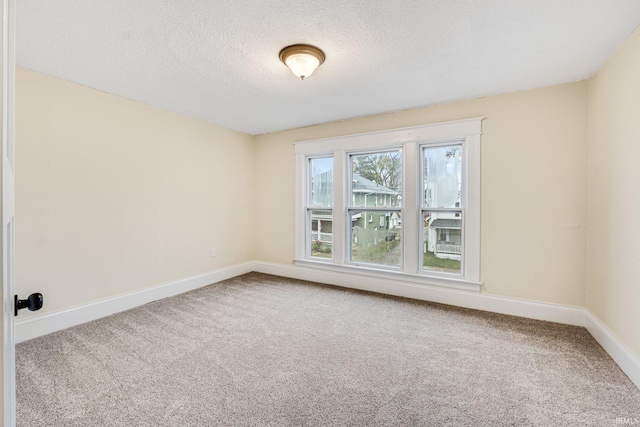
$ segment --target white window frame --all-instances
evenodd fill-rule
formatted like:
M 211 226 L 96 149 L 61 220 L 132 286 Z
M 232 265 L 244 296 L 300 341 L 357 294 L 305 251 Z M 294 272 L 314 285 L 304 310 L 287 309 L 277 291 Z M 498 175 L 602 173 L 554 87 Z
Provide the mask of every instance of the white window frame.
M 346 272 L 373 277 L 394 279 L 419 284 L 434 285 L 460 289 L 480 291 L 480 257 L 481 125 L 483 117 L 368 133 L 305 141 L 295 143 L 296 170 L 295 249 L 294 263 L 299 266 L 309 267 L 338 272 Z M 403 260 L 401 269 L 372 265 L 359 265 L 348 262 L 350 237 L 347 213 L 351 196 L 347 181 L 350 177 L 350 153 L 395 149 L 402 147 L 403 159 L 403 201 L 402 232 Z M 465 200 L 462 204 L 463 231 L 462 236 L 463 261 L 460 276 L 423 270 L 421 258 L 423 238 L 422 225 L 422 190 L 421 177 L 422 147 L 459 141 L 463 144 L 463 160 L 462 183 Z M 332 156 L 334 160 L 333 165 L 334 198 L 333 211 L 333 259 L 310 258 L 307 253 L 307 206 L 309 186 L 308 158 Z

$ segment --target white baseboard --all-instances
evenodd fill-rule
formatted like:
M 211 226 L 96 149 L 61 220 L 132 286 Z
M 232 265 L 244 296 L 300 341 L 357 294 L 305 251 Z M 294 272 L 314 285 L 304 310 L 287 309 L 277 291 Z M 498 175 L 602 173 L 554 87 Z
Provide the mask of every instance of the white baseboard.
M 209 285 L 224 280 L 248 273 L 253 270 L 253 264 L 249 262 L 242 264 L 236 265 L 196 276 L 154 286 L 109 298 L 102 299 L 78 306 L 23 320 L 17 320 L 14 324 L 15 341 L 18 343 L 77 325 L 104 317 L 158 300 L 176 295 Z
M 606 326 L 594 315 L 590 312 L 586 310 L 585 327 L 596 340 L 611 357 L 638 388 L 640 389 L 640 357 L 632 351 Z
M 379 279 L 352 273 L 333 272 L 312 268 L 254 261 L 254 271 L 286 277 L 323 283 L 357 289 L 457 306 L 547 321 L 578 326 L 584 326 L 585 308 L 554 304 L 537 302 L 515 298 L 498 296 L 428 285 L 423 285 L 395 280 Z

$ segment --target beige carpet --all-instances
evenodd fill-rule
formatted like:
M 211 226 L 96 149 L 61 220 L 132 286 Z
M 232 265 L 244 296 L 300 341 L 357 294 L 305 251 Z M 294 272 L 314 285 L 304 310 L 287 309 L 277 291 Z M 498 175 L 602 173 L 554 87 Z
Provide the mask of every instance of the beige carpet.
M 21 344 L 17 348 L 18 426 L 326 426 L 530 426 L 614 426 L 617 418 L 640 418 L 640 393 L 585 329 L 384 296 L 258 274 L 250 274 Z

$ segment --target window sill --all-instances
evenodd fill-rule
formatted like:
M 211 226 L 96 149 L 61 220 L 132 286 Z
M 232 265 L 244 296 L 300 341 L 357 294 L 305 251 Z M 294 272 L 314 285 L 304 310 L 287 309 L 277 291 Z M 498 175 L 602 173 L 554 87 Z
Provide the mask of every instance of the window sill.
M 432 276 L 424 274 L 411 273 L 373 268 L 368 266 L 340 265 L 325 261 L 305 259 L 294 259 L 294 264 L 297 266 L 318 269 L 327 271 L 357 275 L 361 276 L 400 281 L 413 284 L 442 287 L 476 292 L 480 292 L 482 283 L 459 278 L 436 276 Z

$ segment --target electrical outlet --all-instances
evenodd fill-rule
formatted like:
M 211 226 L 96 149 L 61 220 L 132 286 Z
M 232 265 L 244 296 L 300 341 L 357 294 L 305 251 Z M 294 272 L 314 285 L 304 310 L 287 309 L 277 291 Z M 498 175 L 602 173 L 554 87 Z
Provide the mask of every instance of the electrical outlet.
M 217 255 L 217 252 L 215 248 L 214 248 L 212 249 L 211 250 L 211 256 L 214 257 Z

